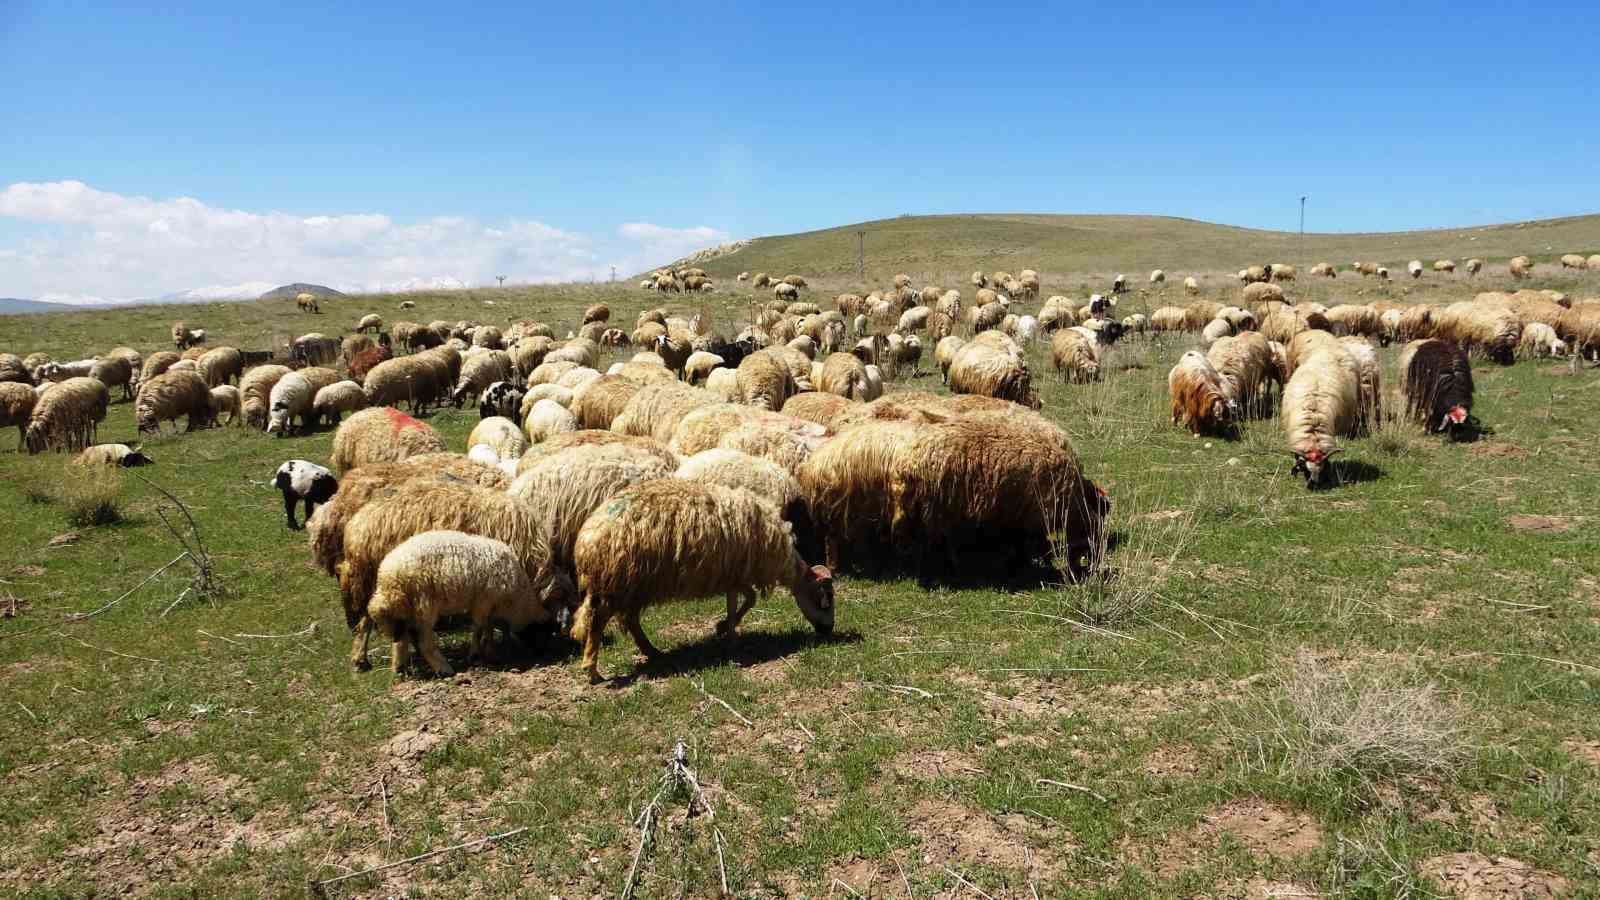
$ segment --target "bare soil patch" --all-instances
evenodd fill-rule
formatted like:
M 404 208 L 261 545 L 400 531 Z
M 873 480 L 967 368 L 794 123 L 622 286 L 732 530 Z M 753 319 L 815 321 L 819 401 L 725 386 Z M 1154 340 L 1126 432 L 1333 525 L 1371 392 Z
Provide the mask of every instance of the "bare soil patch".
M 984 770 L 967 754 L 954 750 L 927 750 L 902 752 L 887 764 L 887 770 L 899 777 L 915 781 L 930 781 L 942 778 L 965 778 L 983 774 Z
M 1600 769 L 1600 741 L 1585 740 L 1573 738 L 1562 742 L 1562 748 L 1575 757 L 1595 767 Z
M 1200 771 L 1203 765 L 1201 751 L 1191 744 L 1173 744 L 1160 746 L 1149 752 L 1144 758 L 1141 765 L 1144 772 L 1155 777 L 1166 779 L 1175 779 L 1191 777 Z
M 1472 445 L 1470 454 L 1476 457 L 1485 458 L 1522 459 L 1530 455 L 1530 451 L 1517 445 L 1506 442 L 1483 441 Z
M 1527 898 L 1551 898 L 1561 896 L 1570 890 L 1570 883 L 1560 876 L 1538 870 L 1525 862 L 1507 857 L 1488 857 L 1476 852 L 1463 852 L 1428 858 L 1418 866 L 1422 873 L 1440 884 L 1449 896 L 1474 900 L 1523 900 Z
M 1031 879 L 1046 881 L 1057 865 L 1055 854 L 1065 846 L 1059 838 L 1052 838 L 1050 851 L 1036 850 L 1029 844 L 1046 836 L 1045 829 L 1035 826 L 1025 815 L 1013 814 L 996 819 L 976 810 L 944 800 L 922 800 L 909 811 L 910 829 L 922 839 L 922 864 L 932 866 L 958 864 L 993 866 L 1021 871 Z
M 1506 517 L 1505 521 L 1513 530 L 1541 534 L 1560 534 L 1571 530 L 1577 526 L 1579 520 L 1574 517 L 1560 517 L 1536 515 L 1515 514 Z
M 1152 851 L 1125 843 L 1123 856 L 1132 861 L 1153 863 L 1154 871 L 1164 879 L 1180 871 L 1203 863 L 1222 845 L 1225 836 L 1256 854 L 1284 858 L 1295 858 L 1315 850 L 1323 841 L 1323 829 L 1309 816 L 1253 797 L 1228 802 L 1207 812 L 1196 826 L 1188 832 L 1173 835 Z

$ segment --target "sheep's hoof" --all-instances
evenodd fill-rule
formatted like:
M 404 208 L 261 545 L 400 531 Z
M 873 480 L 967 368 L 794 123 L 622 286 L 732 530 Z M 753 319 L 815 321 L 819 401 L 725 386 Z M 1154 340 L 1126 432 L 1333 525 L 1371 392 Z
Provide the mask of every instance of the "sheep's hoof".
M 360 672 L 364 672 L 371 669 L 370 659 L 362 658 L 352 660 L 352 666 L 354 671 Z
M 605 682 L 606 680 L 604 676 L 596 669 L 590 669 L 588 673 L 589 681 L 590 685 L 597 685 Z
M 721 638 L 729 638 L 733 633 L 733 629 L 727 619 L 722 619 L 717 622 L 715 628 L 716 634 Z

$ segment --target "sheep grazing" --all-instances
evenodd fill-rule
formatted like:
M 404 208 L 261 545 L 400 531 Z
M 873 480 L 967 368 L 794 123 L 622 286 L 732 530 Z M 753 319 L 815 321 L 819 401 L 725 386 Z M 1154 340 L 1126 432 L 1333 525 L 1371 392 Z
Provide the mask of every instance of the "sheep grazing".
M 1149 276 L 1149 284 L 1159 284 L 1164 283 L 1166 279 L 1166 275 L 1164 271 L 1160 269 L 1154 269 Z
M 690 412 L 698 408 L 720 402 L 710 391 L 689 386 L 675 380 L 653 382 L 642 387 L 630 397 L 612 421 L 610 429 L 620 434 L 652 437 L 664 444 L 670 439 L 677 424 Z
M 1200 293 L 1200 285 L 1196 278 L 1192 276 L 1188 276 L 1184 280 L 1183 284 L 1185 292 L 1192 295 Z
M 1117 274 L 1112 281 L 1111 290 L 1113 294 L 1119 294 L 1124 293 L 1128 290 L 1127 279 L 1125 275 L 1121 274 Z
M 36 397 L 24 435 L 24 445 L 30 454 L 51 450 L 78 451 L 92 444 L 100 421 L 104 420 L 109 403 L 109 395 L 103 383 L 96 379 L 85 377 L 73 377 L 54 385 Z
M 1242 413 L 1262 410 L 1271 382 L 1283 383 L 1274 364 L 1269 342 L 1257 332 L 1247 331 L 1235 337 L 1223 337 L 1212 345 L 1207 353 L 1207 359 L 1218 374 L 1223 393 Z
M 1308 488 L 1325 481 L 1331 456 L 1343 451 L 1334 444 L 1337 437 L 1351 436 L 1356 425 L 1359 408 L 1360 386 L 1356 367 L 1341 348 L 1334 347 L 1315 351 L 1295 369 L 1283 391 L 1281 418 L 1285 429 L 1288 448 L 1296 459 L 1290 474 L 1304 474 Z
M 575 413 L 554 400 L 546 398 L 538 400 L 532 405 L 524 419 L 523 428 L 528 440 L 534 444 L 539 444 L 557 435 L 579 430 L 579 421 Z
M 22 358 L 10 353 L 0 353 L 0 383 L 23 383 L 31 385 L 32 381 L 31 369 L 27 366 Z
M 0 382 L 0 428 L 15 426 L 18 430 L 18 450 L 23 449 L 25 433 L 34 408 L 38 400 L 38 395 L 32 386 L 24 382 Z
M 1188 316 L 1186 310 L 1181 307 L 1166 306 L 1155 309 L 1149 316 L 1150 330 L 1156 332 L 1172 332 L 1185 330 Z
M 267 426 L 271 390 L 281 378 L 292 371 L 286 366 L 269 364 L 252 368 L 241 377 L 239 385 L 245 426 L 263 429 Z M 150 370 L 149 363 L 161 354 L 154 354 L 151 360 L 147 360 L 146 371 Z
M 135 417 L 139 433 L 160 433 L 160 422 L 175 420 L 182 415 L 187 419 L 185 431 L 192 432 L 213 424 L 210 388 L 198 373 L 184 370 L 175 370 L 156 377 L 141 386 L 135 405 Z
M 1530 258 L 1526 256 L 1518 256 L 1512 258 L 1508 264 L 1509 273 L 1513 278 L 1520 279 L 1524 279 L 1530 276 L 1534 265 Z
M 295 432 L 295 419 L 299 418 L 301 432 L 309 430 L 315 420 L 313 406 L 317 391 L 310 381 L 298 372 L 291 372 L 278 380 L 274 385 L 270 394 L 269 413 L 266 433 L 286 436 Z
M 470 399 L 475 400 L 494 383 L 512 379 L 511 357 L 503 351 L 491 350 L 486 352 L 475 352 L 463 359 L 458 380 L 450 398 L 456 408 L 460 408 Z
M 210 418 L 213 423 L 222 424 L 221 415 L 226 412 L 228 416 L 225 424 L 237 427 L 244 425 L 241 394 L 238 388 L 231 385 L 220 385 L 210 390 Z
M 1173 425 L 1181 424 L 1197 436 L 1204 433 L 1222 433 L 1238 417 L 1239 407 L 1237 400 L 1230 397 L 1224 386 L 1222 377 L 1206 356 L 1198 351 L 1187 351 L 1169 373 L 1168 380 Z
M 454 352 L 439 348 L 409 356 L 396 358 L 380 362 L 367 372 L 362 384 L 370 406 L 389 406 L 407 402 L 414 413 L 419 413 L 443 398 L 451 383 L 446 364 L 433 353 Z
M 1320 262 L 1310 267 L 1309 274 L 1314 277 L 1318 277 L 1337 278 L 1337 269 L 1330 263 L 1324 262 Z
M 419 454 L 442 452 L 445 448 L 442 440 L 431 427 L 391 407 L 376 407 L 357 412 L 340 424 L 333 438 L 329 464 L 342 476 L 361 466 L 384 462 L 396 462 Z
M 790 526 L 781 519 L 777 508 L 746 491 L 676 479 L 657 479 L 627 487 L 589 516 L 576 538 L 573 553 L 583 604 L 575 618 L 572 635 L 584 644 L 583 663 L 593 683 L 603 680 L 597 663 L 601 637 L 610 619 L 619 617 L 641 652 L 651 659 L 660 655 L 641 628 L 640 616 L 645 607 L 673 600 L 726 594 L 728 616 L 716 625 L 719 635 L 730 637 L 761 591 L 782 583 L 790 589 L 801 612 L 820 635 L 830 635 L 834 625 L 833 578 L 828 569 L 808 566 L 797 552 Z
M 1060 329 L 1052 336 L 1051 347 L 1052 362 L 1055 370 L 1071 383 L 1084 383 L 1097 380 L 1100 374 L 1101 357 L 1099 345 L 1094 333 L 1081 327 Z
M 1519 352 L 1530 357 L 1548 356 L 1553 357 L 1565 357 L 1568 352 L 1568 345 L 1558 337 L 1553 327 L 1542 322 L 1529 322 L 1524 327 L 1519 344 Z
M 1380 337 L 1383 332 L 1382 319 L 1373 305 L 1340 304 L 1329 308 L 1324 315 L 1332 329 L 1337 333 L 1370 337 Z
M 769 349 L 753 354 L 742 361 L 736 371 L 736 380 L 740 403 L 775 411 L 781 408 L 790 395 L 799 392 L 792 369 L 780 349 Z M 805 359 L 805 366 L 809 379 L 809 359 Z
M 868 389 L 866 366 L 857 356 L 849 353 L 832 353 L 823 361 L 821 374 L 816 383 L 817 391 L 863 402 L 868 399 L 865 395 Z
M 347 622 L 355 633 L 350 661 L 358 670 L 367 668 L 367 641 L 372 624 L 369 611 L 382 564 L 391 551 L 415 535 L 437 530 L 457 531 L 498 540 L 509 546 L 530 582 L 521 595 L 541 603 L 547 609 L 572 608 L 573 592 L 569 579 L 549 567 L 548 547 L 536 518 L 520 501 L 500 491 L 464 483 L 432 480 L 412 480 L 370 501 L 350 518 L 343 531 L 343 557 L 337 566 Z
M 1476 258 L 1471 258 L 1466 263 L 1466 268 L 1469 275 L 1475 276 L 1483 267 L 1483 260 Z
M 1586 258 L 1586 268 L 1589 270 L 1600 270 L 1600 254 L 1592 254 Z
M 1447 432 L 1453 437 L 1467 429 L 1473 402 L 1473 383 L 1469 357 L 1464 348 L 1443 340 L 1427 339 L 1408 343 L 1401 353 L 1398 364 L 1408 416 L 1432 433 Z
M 87 373 L 87 377 L 96 378 L 109 389 L 121 387 L 124 400 L 132 399 L 132 385 L 134 369 L 127 358 L 119 357 L 109 357 L 95 360 Z
M 374 628 L 393 641 L 392 668 L 397 675 L 408 670 L 413 650 L 417 651 L 437 676 L 451 676 L 453 670 L 438 649 L 435 630 L 439 619 L 463 614 L 472 620 L 469 662 L 486 657 L 494 624 L 518 631 L 533 623 L 551 621 L 554 612 L 535 595 L 532 582 L 513 549 L 500 540 L 448 530 L 434 530 L 412 536 L 390 551 L 379 567 L 368 612 Z
M 952 360 L 948 373 L 948 383 L 953 394 L 974 394 L 1008 400 L 1037 410 L 1043 405 L 1031 385 L 1031 373 L 1019 346 L 1012 340 L 996 332 L 986 332 L 959 349 Z
M 1475 351 L 1502 365 L 1511 365 L 1514 361 L 1517 347 L 1521 339 L 1522 323 L 1517 314 L 1503 307 L 1467 301 L 1452 304 L 1434 313 L 1433 337 L 1460 344 L 1468 352 Z
M 304 521 L 309 522 L 319 504 L 326 504 L 338 490 L 338 482 L 328 469 L 305 460 L 293 459 L 282 464 L 276 471 L 272 485 L 282 493 L 287 523 L 289 530 L 299 530 L 302 526 L 296 519 L 296 504 L 304 502 Z
M 374 313 L 365 315 L 358 321 L 355 330 L 363 333 L 369 331 L 375 334 L 382 332 L 384 323 L 383 318 L 379 315 Z
M 1433 271 L 1448 274 L 1454 273 L 1456 266 L 1455 260 L 1444 259 L 1436 260 L 1432 265 Z
M 238 349 L 231 347 L 217 347 L 207 352 L 197 360 L 197 367 L 209 387 L 236 382 L 243 374 L 243 355 Z
M 1407 270 L 1409 275 L 1414 279 L 1419 279 L 1423 273 L 1423 265 L 1421 261 L 1413 259 L 1407 263 Z
M 173 324 L 171 328 L 171 336 L 175 345 L 180 351 L 205 343 L 206 339 L 206 331 L 202 329 L 189 329 L 184 322 L 180 321 Z
M 1339 337 L 1339 343 L 1347 355 L 1355 364 L 1358 376 L 1358 411 L 1354 434 L 1367 433 L 1373 425 L 1381 420 L 1381 369 L 1375 349 L 1363 338 L 1356 336 Z
M 337 361 L 342 345 L 340 339 L 319 333 L 308 333 L 295 339 L 290 345 L 290 358 L 304 363 L 309 366 L 323 366 L 330 365 Z
M 305 292 L 296 294 L 295 301 L 298 310 L 303 312 L 320 313 L 320 309 L 317 297 L 311 293 Z
M 1276 282 L 1285 282 L 1294 281 L 1297 275 L 1297 269 L 1294 265 L 1280 263 L 1266 267 L 1270 272 L 1271 279 Z

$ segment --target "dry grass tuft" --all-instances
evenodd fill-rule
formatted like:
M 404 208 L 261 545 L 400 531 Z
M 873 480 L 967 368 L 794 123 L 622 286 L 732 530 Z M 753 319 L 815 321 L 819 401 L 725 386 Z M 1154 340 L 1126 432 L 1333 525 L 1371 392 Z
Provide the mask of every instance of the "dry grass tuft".
M 83 527 L 113 524 L 121 520 L 120 499 L 124 482 L 120 469 L 102 466 L 87 466 L 70 463 L 63 470 L 60 483 L 54 488 L 54 497 L 63 506 L 68 524 Z
M 1160 508 L 1136 494 L 1116 500 L 1094 550 L 1102 564 L 1080 583 L 1060 583 L 1054 590 L 1061 614 L 1092 630 L 1104 630 L 1147 620 L 1150 612 L 1169 603 L 1161 592 L 1182 554 L 1196 536 L 1199 498 L 1194 498 L 1178 507 Z M 1051 549 L 1053 569 L 1066 575 L 1070 553 L 1059 528 L 1053 530 Z
M 1467 709 L 1432 682 L 1419 682 L 1413 673 L 1390 666 L 1335 667 L 1311 658 L 1302 659 L 1269 696 L 1241 708 L 1233 743 L 1246 751 L 1246 768 L 1302 782 L 1323 779 L 1339 773 L 1368 782 L 1403 774 L 1447 771 L 1465 761 L 1471 752 Z
M 1421 446 L 1426 437 L 1424 430 L 1408 417 L 1386 414 L 1376 422 L 1369 435 L 1369 444 L 1376 453 L 1392 459 L 1398 459 L 1409 455 Z

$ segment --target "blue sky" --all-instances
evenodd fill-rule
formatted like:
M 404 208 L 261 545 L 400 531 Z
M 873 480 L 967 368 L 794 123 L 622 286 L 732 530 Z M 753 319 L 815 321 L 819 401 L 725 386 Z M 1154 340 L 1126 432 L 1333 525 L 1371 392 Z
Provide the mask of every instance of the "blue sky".
M 1382 230 L 1481 223 L 1594 211 L 1597 188 L 1592 9 L 1549 6 L 1527 13 L 1471 4 L 1386 6 L 1123 4 L 1102 7 L 852 4 L 299 5 L 171 4 L 157 14 L 134 5 L 0 0 L 0 295 L 139 297 L 204 285 L 296 279 L 382 286 L 453 279 L 481 284 L 502 270 L 532 281 L 637 268 L 719 239 L 811 229 L 913 211 L 1156 212 L 1265 228 L 1295 228 L 1298 196 L 1308 193 L 1308 230 Z

